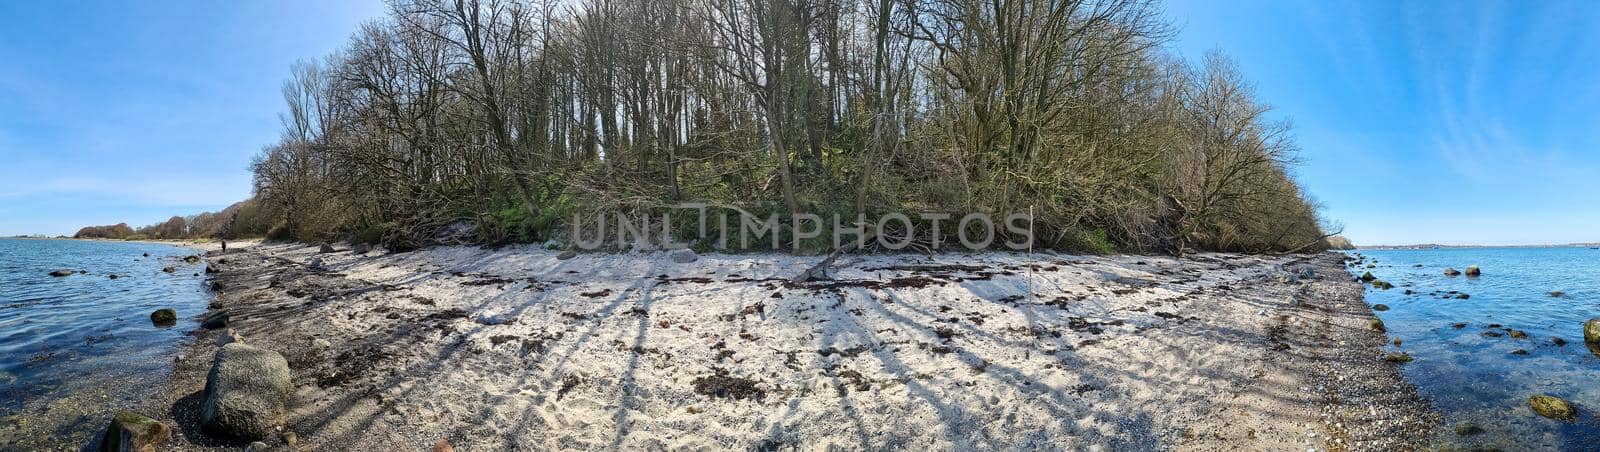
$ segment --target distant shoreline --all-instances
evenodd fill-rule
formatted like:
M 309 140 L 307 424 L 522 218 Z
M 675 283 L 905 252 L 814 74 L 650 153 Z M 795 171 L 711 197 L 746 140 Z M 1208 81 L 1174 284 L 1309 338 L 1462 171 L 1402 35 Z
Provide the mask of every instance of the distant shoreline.
M 1481 249 L 1504 248 L 1593 248 L 1600 247 L 1600 243 L 1570 243 L 1568 244 L 1510 245 L 1449 245 L 1433 244 L 1357 246 L 1354 250 L 1410 250 L 1433 249 Z
M 213 239 L 127 239 L 93 238 L 56 237 L 40 236 L 12 236 L 8 237 L 0 237 L 0 239 L 23 240 L 53 240 L 76 241 L 111 242 L 161 244 L 195 249 L 201 251 L 219 250 L 221 246 L 220 241 Z M 264 240 L 260 238 L 243 238 L 229 241 L 242 245 L 259 243 Z

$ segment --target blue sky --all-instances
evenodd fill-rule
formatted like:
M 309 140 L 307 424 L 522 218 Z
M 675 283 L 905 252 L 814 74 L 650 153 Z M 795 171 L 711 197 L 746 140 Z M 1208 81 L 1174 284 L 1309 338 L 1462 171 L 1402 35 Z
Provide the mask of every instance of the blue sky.
M 1193 61 L 1214 49 L 1230 54 L 1277 117 L 1293 122 L 1303 161 L 1295 170 L 1297 178 L 1357 243 L 1533 244 L 1600 240 L 1600 133 L 1600 32 L 1600 2 L 1531 2 L 1235 0 L 1168 2 L 1164 12 L 1179 31 L 1170 48 Z M 295 60 L 319 58 L 341 47 L 360 23 L 383 13 L 381 2 L 276 0 L 215 2 L 0 2 L 7 26 L 0 29 L 0 236 L 27 233 L 69 234 L 82 225 L 127 222 L 136 226 L 221 207 L 250 195 L 249 159 L 263 146 L 277 139 L 282 104 L 279 89 Z
M 1273 105 L 1277 116 L 1292 121 L 1304 163 L 1295 171 L 1303 186 L 1326 206 L 1325 215 L 1344 224 L 1347 236 L 1360 244 L 1528 244 L 1600 241 L 1600 98 L 1600 2 L 1357 1 L 1174 1 L 1164 8 L 1180 32 L 1172 47 L 1192 60 L 1215 48 L 1233 57 L 1263 100 Z
M 247 167 L 254 154 L 278 137 L 283 102 L 280 88 L 295 60 L 320 58 L 342 47 L 361 23 L 382 15 L 385 6 L 380 2 L 302 0 L 164 1 L 147 2 L 97 1 L 0 1 L 0 17 L 7 18 L 0 30 L 0 236 L 29 233 L 70 234 L 85 225 L 125 222 L 138 226 L 162 221 L 173 215 L 215 210 L 251 196 L 251 178 Z

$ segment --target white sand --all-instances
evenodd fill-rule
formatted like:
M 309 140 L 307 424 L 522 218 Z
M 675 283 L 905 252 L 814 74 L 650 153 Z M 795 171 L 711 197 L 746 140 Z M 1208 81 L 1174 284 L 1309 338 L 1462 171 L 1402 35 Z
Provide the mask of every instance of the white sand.
M 1143 256 L 1087 257 L 1034 254 L 1031 284 L 1025 254 L 845 257 L 835 268 L 835 281 L 792 286 L 782 283 L 819 259 L 779 255 L 711 255 L 689 264 L 674 264 L 665 253 L 587 254 L 561 261 L 554 252 L 519 246 L 495 251 L 456 246 L 390 255 L 319 254 L 309 245 L 260 245 L 227 257 L 217 305 L 230 311 L 247 341 L 288 355 L 298 388 L 290 429 L 313 451 L 375 446 L 417 451 L 444 437 L 461 450 L 637 449 L 1086 449 L 1090 450 L 1207 449 L 1384 449 L 1413 442 L 1429 427 L 1422 402 L 1376 354 L 1383 337 L 1364 328 L 1369 313 L 1335 255 L 1280 257 L 1204 255 L 1186 259 Z M 751 381 L 762 396 L 739 399 L 695 391 L 718 374 Z M 184 358 L 172 397 L 189 396 L 209 359 Z M 1280 283 L 1275 269 L 1315 268 L 1319 279 Z M 913 265 L 960 265 L 981 268 L 944 271 L 884 270 Z M 199 340 L 192 353 L 209 358 L 210 340 Z M 328 273 L 306 270 L 311 260 L 322 259 Z M 312 345 L 314 338 L 329 341 L 331 350 Z M 190 436 L 185 447 L 206 442 Z

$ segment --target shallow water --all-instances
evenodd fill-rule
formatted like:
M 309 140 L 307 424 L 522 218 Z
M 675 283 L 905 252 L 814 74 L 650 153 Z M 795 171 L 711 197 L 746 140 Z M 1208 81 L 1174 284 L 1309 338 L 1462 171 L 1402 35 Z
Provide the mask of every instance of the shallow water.
M 185 334 L 196 326 L 194 318 L 204 312 L 211 296 L 204 284 L 204 263 L 188 264 L 181 258 L 197 253 L 193 250 L 158 244 L 89 241 L 0 239 L 0 450 L 39 450 L 81 445 L 116 409 L 133 407 L 164 381 L 178 347 L 190 338 Z M 162 306 L 176 309 L 179 320 L 175 327 L 154 327 L 148 315 Z M 50 277 L 49 272 L 62 269 L 86 272 L 64 277 Z M 163 273 L 163 267 L 175 267 L 175 273 Z
M 1600 250 L 1578 247 L 1399 250 L 1362 250 L 1375 268 L 1355 267 L 1350 270 L 1358 275 L 1365 271 L 1396 286 L 1388 291 L 1367 287 L 1368 304 L 1386 304 L 1391 310 L 1374 313 L 1385 322 L 1390 337 L 1403 340 L 1401 345 L 1388 348 L 1409 353 L 1416 360 L 1403 366 L 1403 373 L 1447 420 L 1441 443 L 1502 448 L 1509 450 L 1596 450 L 1600 443 L 1600 358 L 1583 343 L 1583 321 L 1600 315 Z M 1564 422 L 1540 417 L 1527 407 L 1528 397 L 1539 394 L 1555 395 L 1575 403 L 1580 414 L 1576 422 Z M 1444 276 L 1447 266 L 1464 271 L 1469 264 L 1481 266 L 1482 277 Z M 1461 437 L 1451 430 L 1466 421 L 1485 429 L 1485 433 Z M 1470 299 L 1446 298 L 1451 290 L 1468 294 Z M 1511 337 L 1510 330 L 1527 332 L 1524 339 Z M 1567 340 L 1565 347 L 1554 344 L 1553 336 Z M 1564 295 L 1552 296 L 1551 291 L 1562 291 Z M 1525 349 L 1526 355 L 1512 354 Z

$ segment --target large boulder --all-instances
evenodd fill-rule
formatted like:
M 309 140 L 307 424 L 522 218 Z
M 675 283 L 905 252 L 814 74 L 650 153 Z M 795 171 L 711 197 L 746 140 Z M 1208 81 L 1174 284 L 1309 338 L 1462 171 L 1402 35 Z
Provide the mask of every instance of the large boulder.
M 1447 276 L 1456 276 L 1461 275 L 1459 271 L 1453 268 L 1446 268 L 1444 271 L 1444 275 Z
M 286 400 L 290 390 L 290 375 L 286 359 L 277 352 L 258 348 L 239 342 L 225 344 L 217 354 L 207 380 L 200 418 L 202 427 L 211 432 L 246 439 L 259 439 L 270 436 L 284 420 Z
M 1481 269 L 1476 265 L 1469 265 L 1465 271 L 1465 275 L 1471 277 L 1476 277 L 1481 275 Z
M 1593 344 L 1600 344 L 1600 317 L 1594 317 L 1585 322 L 1584 327 L 1584 334 L 1585 342 Z
M 336 252 L 335 248 L 331 244 L 327 243 L 322 243 L 319 248 L 319 253 L 332 253 Z
M 1547 418 L 1570 421 L 1576 418 L 1576 411 L 1570 403 L 1562 399 L 1553 396 L 1545 395 L 1537 395 L 1530 397 L 1528 402 L 1529 406 L 1538 414 Z
M 100 434 L 92 439 L 82 450 L 88 452 L 154 452 L 171 439 L 172 429 L 165 424 L 137 413 L 129 411 L 121 411 L 116 413 L 111 422 Z
M 64 277 L 73 275 L 75 272 L 71 270 L 61 269 L 63 270 L 56 270 L 51 272 L 49 276 L 56 277 Z

